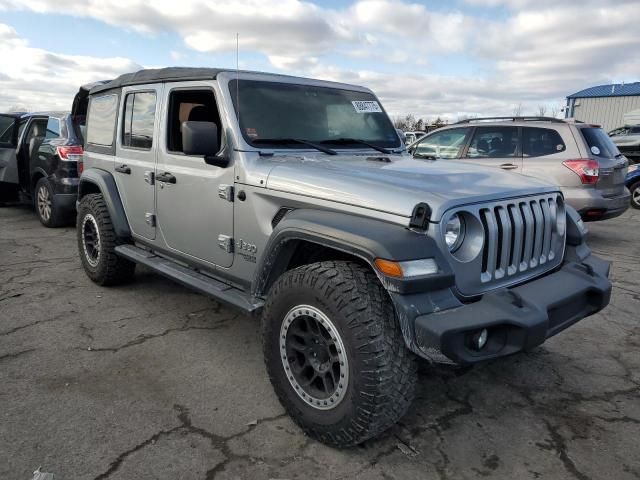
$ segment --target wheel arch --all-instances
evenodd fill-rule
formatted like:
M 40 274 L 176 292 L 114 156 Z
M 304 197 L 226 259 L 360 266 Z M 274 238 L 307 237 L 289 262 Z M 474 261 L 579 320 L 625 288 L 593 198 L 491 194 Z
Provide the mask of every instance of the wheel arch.
M 131 237 L 131 231 L 121 199 L 114 179 L 110 172 L 99 169 L 92 168 L 84 171 L 80 179 L 78 190 L 78 201 L 88 194 L 97 193 L 102 194 L 110 216 L 114 229 L 115 234 L 120 238 L 127 238 Z
M 324 260 L 350 260 L 367 266 L 373 270 L 386 290 L 393 293 L 407 293 L 416 288 L 416 283 L 405 280 L 392 279 L 381 274 L 375 267 L 374 262 L 376 258 L 400 261 L 431 257 L 436 259 L 442 271 L 431 279 L 449 284 L 453 278 L 449 265 L 444 259 L 433 239 L 421 233 L 414 232 L 403 226 L 365 217 L 350 214 L 310 209 L 291 210 L 276 226 L 269 240 L 256 270 L 256 274 L 252 284 L 252 295 L 260 297 L 266 295 L 270 288 L 280 275 L 293 268 L 306 264 Z M 427 287 L 434 282 L 421 279 L 419 287 Z M 312 250 L 310 255 L 301 254 L 305 249 Z

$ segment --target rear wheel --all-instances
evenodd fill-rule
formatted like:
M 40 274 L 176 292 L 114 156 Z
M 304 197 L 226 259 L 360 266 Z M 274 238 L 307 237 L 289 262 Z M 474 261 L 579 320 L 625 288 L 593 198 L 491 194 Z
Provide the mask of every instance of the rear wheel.
M 412 403 L 417 375 L 417 359 L 406 347 L 396 321 L 393 307 L 387 293 L 371 270 L 353 262 L 328 261 L 300 267 L 283 274 L 270 291 L 262 316 L 263 347 L 267 370 L 277 396 L 293 420 L 310 436 L 327 444 L 340 447 L 356 445 L 383 432 L 402 417 Z
M 44 226 L 49 228 L 63 226 L 68 219 L 63 210 L 58 203 L 52 186 L 48 179 L 43 177 L 38 180 L 34 192 L 34 207 L 39 220 Z
M 135 268 L 135 264 L 117 255 L 115 249 L 119 242 L 113 228 L 107 207 L 101 194 L 89 194 L 82 198 L 79 205 L 76 226 L 78 247 L 84 269 L 89 278 L 100 285 L 115 285 L 127 282 L 132 278 Z
M 635 183 L 630 186 L 631 198 L 631 205 L 633 208 L 640 209 L 640 181 Z

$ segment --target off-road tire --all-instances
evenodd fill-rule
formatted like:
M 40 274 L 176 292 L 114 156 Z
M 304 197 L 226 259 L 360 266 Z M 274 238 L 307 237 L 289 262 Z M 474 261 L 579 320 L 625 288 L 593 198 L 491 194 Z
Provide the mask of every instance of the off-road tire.
M 278 398 L 291 417 L 307 435 L 329 445 L 339 447 L 353 446 L 378 435 L 396 423 L 406 412 L 413 400 L 417 375 L 417 357 L 407 349 L 398 326 L 391 300 L 376 276 L 370 269 L 353 262 L 343 261 L 324 261 L 290 270 L 279 278 L 270 290 L 262 315 L 262 333 L 264 357 L 268 374 Z M 288 379 L 285 369 L 280 341 L 282 324 L 288 314 L 299 305 L 308 305 L 322 311 L 336 327 L 344 345 L 348 361 L 348 384 L 341 402 L 330 410 L 319 410 L 311 406 L 300 397 Z
M 631 203 L 630 201 L 631 207 L 632 207 L 636 209 L 640 209 L 640 199 L 638 199 L 638 195 L 640 192 L 640 181 L 637 182 L 631 185 L 629 189 L 631 193 Z M 634 192 L 636 196 L 636 200 L 634 200 Z
M 104 286 L 117 285 L 130 281 L 134 274 L 135 264 L 115 254 L 115 247 L 121 243 L 115 234 L 108 210 L 101 194 L 88 194 L 81 199 L 78 209 L 76 226 L 78 247 L 83 267 L 89 278 L 96 283 Z M 87 229 L 91 228 L 94 220 L 99 239 L 96 258 L 89 256 L 83 237 Z
M 61 208 L 58 202 L 52 186 L 47 178 L 42 177 L 37 182 L 33 192 L 33 203 L 36 214 L 41 224 L 46 227 L 51 228 L 55 228 L 72 223 L 70 215 Z M 48 202 L 48 212 L 43 211 L 44 202 Z

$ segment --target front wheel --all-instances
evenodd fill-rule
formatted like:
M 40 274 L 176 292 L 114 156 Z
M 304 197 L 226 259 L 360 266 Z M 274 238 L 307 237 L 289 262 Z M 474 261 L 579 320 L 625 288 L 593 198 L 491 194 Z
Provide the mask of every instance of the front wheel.
M 393 307 L 387 293 L 371 270 L 353 262 L 330 261 L 300 267 L 284 274 L 271 289 L 263 313 L 262 322 L 263 344 L 266 367 L 277 396 L 293 420 L 310 436 L 329 445 L 341 447 L 356 445 L 383 432 L 402 417 L 413 400 L 417 371 L 416 357 L 407 349 L 396 321 Z
M 631 206 L 636 209 L 640 209 L 640 181 L 638 181 L 630 186 L 631 198 Z

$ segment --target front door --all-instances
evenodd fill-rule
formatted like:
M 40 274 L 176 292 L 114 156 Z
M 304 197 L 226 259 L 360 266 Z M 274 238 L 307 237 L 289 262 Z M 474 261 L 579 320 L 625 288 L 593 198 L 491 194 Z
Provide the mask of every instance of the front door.
M 18 120 L 16 116 L 0 114 L 0 183 L 17 185 L 19 181 L 17 159 L 16 155 Z
M 120 106 L 116 154 L 114 158 L 113 173 L 133 234 L 151 240 L 155 239 L 156 231 L 154 174 L 155 176 L 157 145 L 159 141 L 159 115 L 162 84 L 123 89 Z
M 164 96 L 166 116 L 163 121 L 163 138 L 160 142 L 157 175 L 157 204 L 158 224 L 167 246 L 177 252 L 208 263 L 223 267 L 230 267 L 233 261 L 233 254 L 230 245 L 233 234 L 233 205 L 231 197 L 225 198 L 224 187 L 234 185 L 234 166 L 224 168 L 206 164 L 202 156 L 188 156 L 183 153 L 181 127 L 183 121 L 203 121 L 217 123 L 219 146 L 224 131 L 212 86 L 197 82 L 187 82 L 182 84 L 171 84 L 171 88 L 167 87 Z
M 477 164 L 500 168 L 518 173 L 522 173 L 522 157 L 520 145 L 520 131 L 519 127 L 505 126 L 488 126 L 484 127 L 476 127 L 473 134 L 470 144 L 466 152 L 463 156 L 463 160 Z

